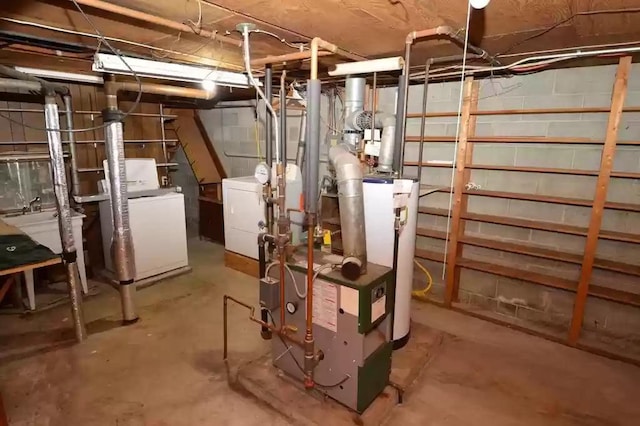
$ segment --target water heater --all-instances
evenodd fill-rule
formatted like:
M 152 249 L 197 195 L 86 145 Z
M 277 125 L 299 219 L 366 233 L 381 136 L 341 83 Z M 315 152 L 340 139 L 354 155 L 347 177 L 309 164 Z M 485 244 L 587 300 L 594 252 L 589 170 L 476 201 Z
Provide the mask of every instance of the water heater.
M 399 234 L 398 249 L 399 253 L 396 272 L 395 302 L 394 313 L 393 335 L 394 348 L 400 348 L 408 341 L 410 329 L 410 305 L 413 286 L 414 259 L 419 195 L 419 183 L 409 179 L 399 179 L 375 177 L 364 178 L 364 194 L 366 239 L 366 245 L 368 261 L 377 264 L 393 268 L 395 231 L 394 227 L 396 206 L 403 205 L 401 217 L 404 221 Z

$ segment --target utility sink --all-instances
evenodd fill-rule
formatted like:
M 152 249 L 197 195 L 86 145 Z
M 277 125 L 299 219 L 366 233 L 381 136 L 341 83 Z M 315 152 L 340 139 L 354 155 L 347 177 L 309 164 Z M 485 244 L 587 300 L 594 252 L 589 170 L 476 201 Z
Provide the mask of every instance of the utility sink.
M 54 210 L 45 210 L 47 211 L 33 212 L 28 212 L 24 214 L 20 213 L 13 213 L 1 216 L 0 218 L 6 223 L 14 226 L 19 227 L 30 225 L 43 222 L 46 222 L 57 218 L 57 212 Z

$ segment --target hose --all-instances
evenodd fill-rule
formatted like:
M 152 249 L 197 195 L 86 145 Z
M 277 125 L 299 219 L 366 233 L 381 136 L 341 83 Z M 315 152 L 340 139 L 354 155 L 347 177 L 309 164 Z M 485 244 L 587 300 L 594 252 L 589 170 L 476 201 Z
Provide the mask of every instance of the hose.
M 414 258 L 414 263 L 417 267 L 423 271 L 426 276 L 428 281 L 427 285 L 424 289 L 411 291 L 413 296 L 422 297 L 426 297 L 432 286 L 433 282 L 433 280 L 428 270 L 420 263 L 416 260 Z

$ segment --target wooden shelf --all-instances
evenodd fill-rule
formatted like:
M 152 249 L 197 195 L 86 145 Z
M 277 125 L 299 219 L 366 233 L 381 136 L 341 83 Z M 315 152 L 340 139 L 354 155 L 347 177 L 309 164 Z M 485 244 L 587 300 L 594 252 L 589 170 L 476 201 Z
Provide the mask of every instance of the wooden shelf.
M 529 244 L 503 241 L 472 236 L 464 235 L 459 240 L 460 242 L 468 245 L 523 255 L 581 265 L 583 260 L 583 255 L 534 246 Z M 628 264 L 606 259 L 596 259 L 594 265 L 598 269 L 627 274 L 640 277 L 640 266 Z M 442 240 L 446 240 L 446 232 L 427 228 L 417 228 L 417 235 L 419 236 Z
M 485 223 L 489 223 L 508 226 L 566 234 L 580 236 L 586 236 L 587 232 L 587 228 L 551 222 L 539 221 L 501 216 L 472 213 L 466 213 L 462 215 L 462 219 Z M 640 244 L 640 235 L 619 232 L 602 230 L 600 234 L 600 238 L 606 240 Z M 448 217 L 448 211 L 443 209 L 420 207 L 418 213 L 432 215 L 442 217 Z
M 582 176 L 598 176 L 599 172 L 595 170 L 572 169 L 518 166 L 494 165 L 477 165 L 466 165 L 465 168 L 476 170 L 503 171 L 538 173 L 575 175 Z M 623 178 L 640 179 L 640 173 L 630 172 L 617 172 L 613 171 L 610 177 Z M 446 168 L 450 169 L 453 168 L 453 164 L 439 163 L 422 162 L 422 167 Z M 419 166 L 419 162 L 405 162 L 405 166 L 411 166 L 415 167 Z
M 592 201 L 590 200 L 554 196 L 535 194 L 516 193 L 503 191 L 477 190 L 465 190 L 464 193 L 470 195 L 498 198 L 519 200 L 523 201 L 542 202 L 556 204 L 570 205 L 588 207 L 592 207 Z M 613 202 L 607 202 L 604 207 L 615 210 L 636 212 L 640 212 L 640 205 L 636 204 Z
M 548 114 L 571 114 L 594 113 L 610 113 L 610 107 L 571 107 L 569 108 L 542 108 L 520 109 L 488 110 L 483 110 L 471 111 L 470 114 L 474 116 L 491 115 L 525 115 Z M 429 112 L 424 115 L 426 117 L 456 117 L 459 113 L 455 111 L 447 111 L 445 112 Z M 622 112 L 640 112 L 640 107 L 625 107 Z M 418 113 L 408 113 L 406 118 L 421 118 L 424 114 Z
M 435 262 L 441 262 L 445 259 L 444 258 L 443 254 L 436 252 L 428 250 L 416 248 L 415 251 L 415 257 L 426 260 L 434 261 Z
M 603 145 L 603 141 L 598 139 L 561 137 L 540 137 L 534 136 L 528 137 L 524 136 L 520 137 L 515 137 L 469 136 L 467 142 L 484 143 L 512 143 L 551 144 L 588 144 Z M 429 143 L 434 143 L 455 142 L 455 137 L 447 136 L 425 136 L 422 142 Z M 640 141 L 629 141 L 619 140 L 616 145 L 640 145 Z M 409 136 L 405 138 L 405 142 L 420 142 L 420 136 Z
M 574 292 L 578 289 L 575 281 L 559 277 L 521 269 L 474 260 L 460 258 L 456 262 L 459 266 L 478 271 L 534 283 L 548 287 Z M 591 284 L 589 287 L 589 295 L 603 299 L 636 306 L 640 306 L 640 295 Z

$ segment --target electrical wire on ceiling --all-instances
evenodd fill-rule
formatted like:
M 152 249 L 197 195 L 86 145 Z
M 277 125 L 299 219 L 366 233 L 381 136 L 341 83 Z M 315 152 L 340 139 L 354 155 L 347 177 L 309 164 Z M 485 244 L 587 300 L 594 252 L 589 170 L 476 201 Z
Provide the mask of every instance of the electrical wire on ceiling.
M 275 33 L 259 29 L 257 29 L 252 31 L 252 32 L 257 33 L 264 34 L 272 37 L 275 38 L 287 46 L 297 50 L 309 50 L 308 43 L 295 43 L 295 44 L 287 41 L 284 37 L 281 37 L 276 34 Z
M 93 33 L 90 33 L 62 28 L 44 24 L 29 21 L 25 21 L 12 18 L 0 17 L 0 21 L 10 22 L 11 23 L 38 28 L 67 34 L 71 34 L 89 38 L 108 40 L 115 43 L 120 43 L 151 50 L 152 51 L 166 52 L 174 55 L 188 57 L 197 60 L 201 64 L 205 61 L 211 61 L 211 58 L 196 55 L 172 50 L 151 45 L 137 42 L 125 39 L 106 36 L 101 37 Z M 233 65 L 231 64 L 225 64 L 220 61 L 216 60 L 217 67 L 222 64 L 227 65 Z
M 445 244 L 441 278 L 445 280 L 445 275 L 447 263 L 448 243 L 449 245 L 451 216 L 453 200 L 453 191 L 458 150 L 461 116 L 464 91 L 465 76 L 469 38 L 469 29 L 471 14 L 471 3 L 467 0 L 467 8 L 466 25 L 467 31 L 465 31 L 464 40 L 462 67 L 460 82 L 460 93 L 458 103 L 458 108 L 456 122 L 456 132 L 454 144 L 454 152 L 451 173 L 448 207 Z
M 603 14 L 614 14 L 633 13 L 640 12 L 640 8 L 629 8 L 625 9 L 604 9 L 600 10 L 576 12 L 568 17 L 557 22 L 549 27 L 544 29 L 537 33 L 527 37 L 513 44 L 504 51 L 496 56 L 500 56 L 511 51 L 516 47 L 526 42 L 541 36 L 570 21 L 579 16 L 585 16 Z
M 131 108 L 122 115 L 121 119 L 123 120 L 132 113 L 134 112 L 139 105 L 142 95 L 142 83 L 139 76 L 124 59 L 118 50 L 114 48 L 107 39 L 103 36 L 99 30 L 77 2 L 76 0 L 71 0 L 85 20 L 94 30 L 100 41 L 112 51 L 126 66 L 132 74 L 138 85 L 138 92 L 135 100 Z M 1 117 L 27 128 L 40 131 L 56 131 L 68 133 L 76 133 L 87 132 L 105 128 L 110 124 L 108 123 L 104 123 L 100 125 L 86 128 L 74 129 L 56 129 L 32 126 L 4 115 L 0 114 Z

